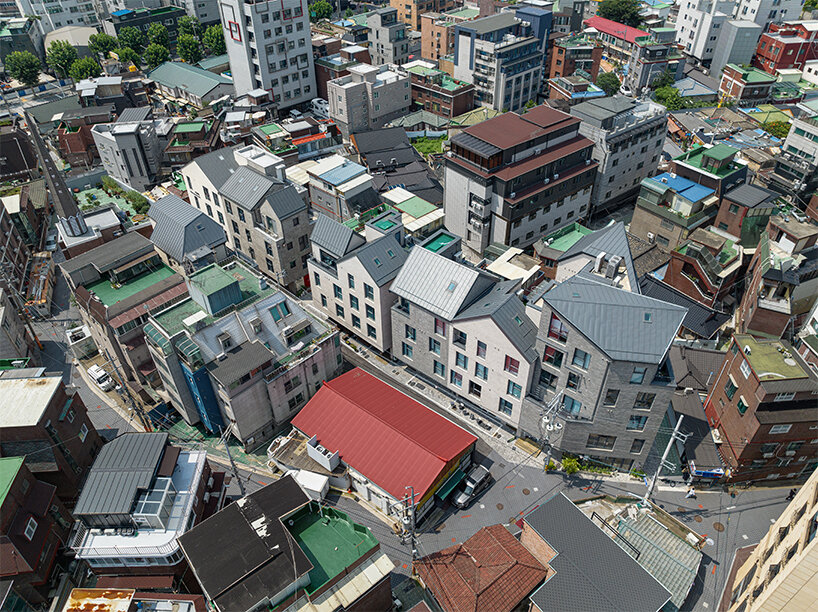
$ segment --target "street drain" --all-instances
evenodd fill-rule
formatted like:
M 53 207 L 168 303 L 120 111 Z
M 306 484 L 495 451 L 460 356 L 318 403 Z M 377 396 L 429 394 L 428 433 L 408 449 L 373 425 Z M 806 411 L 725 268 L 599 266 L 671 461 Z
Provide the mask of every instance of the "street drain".
M 703 520 L 701 516 L 700 515 L 696 515 L 695 517 L 694 515 L 694 519 L 697 523 L 701 523 Z
M 526 488 L 525 487 L 522 491 L 523 495 L 528 495 L 530 494 L 530 490 Z
M 498 503 L 497 505 L 497 509 L 499 510 L 503 510 L 504 507 L 502 503 Z
M 718 532 L 722 532 L 725 530 L 725 526 L 721 523 L 716 521 L 713 525 L 714 529 Z

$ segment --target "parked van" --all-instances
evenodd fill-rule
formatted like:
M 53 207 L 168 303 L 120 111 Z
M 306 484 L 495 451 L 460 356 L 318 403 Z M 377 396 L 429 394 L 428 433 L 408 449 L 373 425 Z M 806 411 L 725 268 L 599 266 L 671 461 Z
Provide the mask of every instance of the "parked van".
M 311 109 L 315 116 L 324 119 L 328 119 L 329 117 L 328 101 L 324 99 L 320 98 L 316 98 L 311 101 Z
M 303 117 L 303 113 L 296 109 L 294 109 L 289 111 L 289 115 L 292 119 L 297 120 L 301 120 Z
M 106 371 L 101 367 L 97 365 L 93 365 L 88 368 L 88 376 L 104 391 L 108 391 L 114 389 L 116 385 L 114 381 Z

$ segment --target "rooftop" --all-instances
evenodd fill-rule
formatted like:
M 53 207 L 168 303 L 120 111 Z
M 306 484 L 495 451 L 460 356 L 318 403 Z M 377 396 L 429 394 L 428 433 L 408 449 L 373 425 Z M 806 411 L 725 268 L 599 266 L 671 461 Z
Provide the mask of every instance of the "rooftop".
M 104 278 L 94 283 L 86 285 L 86 289 L 94 293 L 105 306 L 111 306 L 116 303 L 131 297 L 142 291 L 151 287 L 157 283 L 175 274 L 174 270 L 163 264 L 159 268 L 152 270 L 122 284 L 114 285 L 109 279 Z
M 727 64 L 724 68 L 730 68 L 740 73 L 742 78 L 746 83 L 751 84 L 771 83 L 776 81 L 776 77 L 756 68 L 736 65 L 737 64 Z
M 0 379 L 0 428 L 34 426 L 39 422 L 52 398 L 61 384 L 62 379 L 59 375 L 49 377 L 9 379 Z
M 232 84 L 232 80 L 204 69 L 182 62 L 166 62 L 147 73 L 149 78 L 169 88 L 179 88 L 199 97 L 204 96 L 216 87 L 223 84 L 228 85 Z
M 738 150 L 725 144 L 721 144 L 709 149 L 703 146 L 694 147 L 673 160 L 685 163 L 698 169 L 721 178 L 725 178 L 742 167 L 741 165 L 735 162 L 716 168 L 706 169 L 703 165 L 705 155 L 717 159 L 723 159 L 726 157 L 720 157 L 730 150 L 730 154 L 738 153 Z M 710 152 L 714 149 L 720 149 L 715 152 L 716 157 Z
M 565 252 L 583 237 L 594 232 L 578 223 L 574 223 L 544 237 L 543 242 L 556 251 Z
M 809 377 L 809 375 L 791 355 L 792 348 L 783 344 L 777 340 L 767 340 L 757 339 L 749 335 L 734 334 L 734 338 L 759 380 L 763 382 L 768 381 L 777 381 Z
M 665 172 L 654 177 L 648 177 L 643 180 L 643 184 L 651 185 L 663 189 L 670 189 L 687 200 L 694 203 L 701 201 L 715 194 L 715 190 L 711 189 L 700 184 L 680 176 Z
M 24 457 L 4 457 L 0 459 L 0 506 L 2 506 L 18 473 L 24 461 Z
M 445 232 L 439 232 L 433 240 L 428 243 L 424 245 L 424 248 L 436 253 L 448 244 L 455 240 L 455 236 Z
M 598 31 L 618 39 L 623 39 L 630 43 L 635 43 L 636 38 L 640 37 L 649 36 L 649 33 L 599 16 L 593 16 L 584 21 L 585 25 Z

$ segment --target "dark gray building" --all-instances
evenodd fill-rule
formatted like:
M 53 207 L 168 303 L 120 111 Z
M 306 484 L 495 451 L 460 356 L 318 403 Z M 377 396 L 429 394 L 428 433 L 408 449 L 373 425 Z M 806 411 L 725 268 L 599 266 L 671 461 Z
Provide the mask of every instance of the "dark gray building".
M 178 30 L 178 20 L 186 15 L 185 9 L 175 6 L 162 6 L 157 8 L 122 9 L 112 12 L 109 17 L 102 22 L 104 32 L 113 36 L 118 36 L 121 30 L 126 27 L 134 27 L 146 34 L 151 24 L 156 23 L 162 24 L 167 28 L 170 46 L 175 47 Z

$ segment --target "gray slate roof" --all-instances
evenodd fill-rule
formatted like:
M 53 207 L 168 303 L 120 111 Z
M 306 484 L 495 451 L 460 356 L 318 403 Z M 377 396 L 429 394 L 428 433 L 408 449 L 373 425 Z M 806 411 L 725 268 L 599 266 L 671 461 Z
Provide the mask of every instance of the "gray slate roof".
M 466 30 L 475 32 L 480 35 L 485 34 L 514 25 L 517 20 L 514 13 L 504 12 L 459 24 L 460 27 Z
M 197 165 L 213 184 L 217 189 L 221 189 L 224 183 L 235 173 L 239 166 L 234 157 L 233 148 L 222 148 L 199 157 L 190 163 Z
M 388 235 L 368 243 L 354 251 L 350 256 L 358 260 L 379 287 L 395 278 L 401 268 L 408 258 L 408 253 L 392 235 Z
M 161 250 L 177 261 L 182 262 L 184 257 L 202 247 L 214 247 L 226 243 L 226 236 L 222 227 L 202 212 L 175 195 L 169 195 L 160 199 L 150 207 L 149 216 L 154 222 L 154 228 L 150 240 Z
M 149 105 L 144 107 L 130 108 L 124 108 L 117 120 L 117 123 L 138 122 L 144 121 L 152 116 L 152 109 Z
M 226 352 L 224 359 L 211 361 L 206 366 L 211 375 L 224 385 L 229 385 L 250 371 L 275 358 L 275 354 L 259 342 L 244 342 L 244 343 Z
M 84 268 L 91 266 L 100 273 L 104 273 L 125 263 L 155 250 L 153 243 L 138 232 L 130 232 L 83 253 L 59 265 L 65 273 L 74 277 L 75 283 L 79 285 L 88 280 L 79 272 Z M 95 274 L 91 281 L 97 280 Z
M 564 281 L 543 296 L 546 303 L 611 358 L 617 360 L 657 364 L 662 361 L 679 329 L 687 310 L 681 307 L 604 284 L 580 273 Z M 650 322 L 645 320 L 646 313 L 650 313 Z
M 298 192 L 294 185 L 280 183 L 276 183 L 267 194 L 265 199 L 269 204 L 279 219 L 284 220 L 306 209 L 306 204 L 304 200 Z
M 220 188 L 221 195 L 247 210 L 251 210 L 260 202 L 275 183 L 266 176 L 256 172 L 245 166 L 239 166 Z
M 684 328 L 702 338 L 707 339 L 713 337 L 716 333 L 731 317 L 706 306 L 651 275 L 647 275 L 639 281 L 642 294 L 666 302 L 687 308 L 687 313 L 682 324 Z
M 748 208 L 753 208 L 765 203 L 772 205 L 773 201 L 780 195 L 770 190 L 754 185 L 745 183 L 736 187 L 724 194 L 724 199 L 739 204 Z
M 594 257 L 601 253 L 605 253 L 609 257 L 615 255 L 623 257 L 625 266 L 629 281 L 631 290 L 639 293 L 638 277 L 636 273 L 624 224 L 620 221 L 586 235 L 581 238 L 558 258 L 558 262 L 565 261 L 574 257 L 579 254 L 584 254 Z
M 311 235 L 311 242 L 338 259 L 364 244 L 365 239 L 351 229 L 323 214 L 318 214 Z
M 90 470 L 74 510 L 74 515 L 109 514 L 130 514 L 138 490 L 149 488 L 163 456 L 168 439 L 168 433 L 125 433 L 104 445 Z
M 147 73 L 149 78 L 167 87 L 179 88 L 201 98 L 206 95 L 219 85 L 232 85 L 232 80 L 222 76 L 183 62 L 166 62 Z
M 705 393 L 709 390 L 709 386 L 714 383 L 724 362 L 725 353 L 721 351 L 673 345 L 669 352 L 669 357 L 676 382 L 677 388 L 692 388 L 697 391 Z
M 575 610 L 624 611 L 653 612 L 661 609 L 670 598 L 669 591 L 636 562 L 616 543 L 611 539 L 563 494 L 559 493 L 525 517 L 524 521 L 558 553 L 548 564 L 556 571 L 530 598 L 535 606 L 544 612 L 555 610 Z

